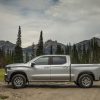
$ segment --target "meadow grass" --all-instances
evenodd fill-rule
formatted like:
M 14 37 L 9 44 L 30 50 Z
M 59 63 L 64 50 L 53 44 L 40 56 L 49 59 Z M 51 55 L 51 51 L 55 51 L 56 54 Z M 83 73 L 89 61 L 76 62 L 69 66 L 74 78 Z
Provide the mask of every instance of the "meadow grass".
M 4 81 L 4 76 L 5 70 L 4 69 L 0 69 L 0 81 Z
M 4 100 L 10 97 L 7 96 L 1 95 L 0 95 L 0 100 Z

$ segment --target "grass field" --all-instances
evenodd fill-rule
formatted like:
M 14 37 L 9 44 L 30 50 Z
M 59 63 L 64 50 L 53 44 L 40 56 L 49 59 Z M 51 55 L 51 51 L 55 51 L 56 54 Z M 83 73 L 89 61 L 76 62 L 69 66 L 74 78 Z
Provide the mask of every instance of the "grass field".
M 4 69 L 0 69 L 0 81 L 4 81 L 4 73 L 5 73 Z

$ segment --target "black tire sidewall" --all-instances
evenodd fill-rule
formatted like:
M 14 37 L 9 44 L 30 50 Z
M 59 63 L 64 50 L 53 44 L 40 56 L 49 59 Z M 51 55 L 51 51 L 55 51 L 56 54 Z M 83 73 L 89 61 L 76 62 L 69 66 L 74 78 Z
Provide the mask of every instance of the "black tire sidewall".
M 79 87 L 80 87 L 79 83 L 77 82 L 79 81 L 74 81 L 75 84 Z
M 83 74 L 79 77 L 78 82 L 80 87 L 83 88 L 88 88 L 92 87 L 93 83 L 93 77 L 91 75 L 87 74 Z M 82 84 L 82 80 L 85 76 L 86 77 L 90 78 L 91 82 L 92 83 L 88 86 L 86 86 Z
M 13 76 L 11 81 L 12 83 L 13 88 L 15 88 L 16 89 L 25 87 L 26 83 L 26 79 L 24 75 L 20 74 L 17 74 Z M 14 83 L 14 79 L 17 77 L 21 77 L 23 80 L 23 84 L 19 87 L 17 87 Z

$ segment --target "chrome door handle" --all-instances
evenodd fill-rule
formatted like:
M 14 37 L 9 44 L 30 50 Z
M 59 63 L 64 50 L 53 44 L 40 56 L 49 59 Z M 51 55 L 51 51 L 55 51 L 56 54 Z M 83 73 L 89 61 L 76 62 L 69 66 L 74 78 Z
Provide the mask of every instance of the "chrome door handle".
M 49 67 L 45 67 L 43 68 L 49 69 Z

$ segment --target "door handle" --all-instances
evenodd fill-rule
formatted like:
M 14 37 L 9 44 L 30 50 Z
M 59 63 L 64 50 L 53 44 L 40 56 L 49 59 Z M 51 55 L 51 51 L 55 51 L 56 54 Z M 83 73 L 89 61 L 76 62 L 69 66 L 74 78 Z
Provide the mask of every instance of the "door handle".
M 45 67 L 43 68 L 49 69 L 49 67 Z
M 69 70 L 69 67 L 67 66 L 63 66 L 63 69 L 68 70 Z

